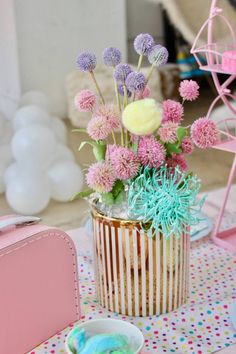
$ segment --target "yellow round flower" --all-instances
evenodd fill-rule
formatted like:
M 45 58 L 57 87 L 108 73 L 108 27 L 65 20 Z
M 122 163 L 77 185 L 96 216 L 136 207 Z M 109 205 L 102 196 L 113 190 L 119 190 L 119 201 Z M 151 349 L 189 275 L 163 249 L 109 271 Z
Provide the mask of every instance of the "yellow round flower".
M 162 116 L 162 111 L 161 107 L 157 104 L 155 100 L 150 98 L 145 99 L 136 101 L 131 103 L 127 105 L 123 112 L 122 117 L 123 124 L 126 129 L 133 134 L 138 135 L 148 135 L 154 133 L 161 124 Z

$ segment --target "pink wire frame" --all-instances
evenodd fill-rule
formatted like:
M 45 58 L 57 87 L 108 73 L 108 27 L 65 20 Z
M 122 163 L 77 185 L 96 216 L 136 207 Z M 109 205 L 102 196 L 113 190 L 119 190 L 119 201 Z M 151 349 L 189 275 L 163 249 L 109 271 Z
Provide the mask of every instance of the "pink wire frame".
M 233 29 L 231 25 L 227 19 L 222 13 L 222 9 L 216 6 L 219 0 L 212 0 L 209 17 L 204 23 L 201 28 L 194 42 L 192 47 L 191 52 L 194 56 L 199 66 L 202 70 L 210 71 L 216 88 L 219 95 L 213 102 L 209 109 L 207 116 L 209 117 L 216 103 L 217 103 L 220 98 L 235 116 L 236 114 L 236 109 L 232 105 L 228 99 L 229 97 L 236 102 L 236 96 L 232 94 L 230 90 L 227 87 L 234 81 L 236 77 L 236 73 L 227 72 L 221 68 L 221 63 L 223 52 L 218 51 L 219 44 L 215 43 L 213 39 L 214 27 L 214 22 L 216 18 L 220 18 L 226 25 L 230 32 L 232 40 L 232 45 L 230 46 L 224 44 L 225 50 L 236 50 L 236 36 Z M 208 43 L 202 46 L 197 47 L 197 45 L 201 36 L 206 28 L 208 29 L 207 35 Z M 219 82 L 218 75 L 219 73 L 223 73 L 231 76 L 222 84 Z M 199 56 L 206 56 L 207 65 L 203 65 L 201 60 L 200 60 Z
M 221 66 L 223 53 L 225 49 L 236 51 L 236 37 L 233 28 L 225 16 L 224 16 L 221 8 L 217 6 L 219 0 L 212 0 L 209 16 L 202 26 L 193 44 L 191 51 L 195 58 L 201 70 L 210 71 L 216 88 L 218 93 L 218 95 L 213 101 L 208 110 L 207 117 L 210 118 L 213 109 L 218 101 L 221 99 L 231 112 L 234 118 L 226 118 L 218 123 L 220 136 L 219 142 L 213 147 L 216 149 L 229 152 L 234 153 L 234 158 L 227 184 L 223 202 L 211 236 L 214 242 L 218 245 L 228 250 L 236 252 L 236 227 L 221 232 L 220 227 L 231 188 L 234 178 L 236 175 L 236 110 L 231 103 L 229 99 L 236 101 L 236 96 L 232 94 L 228 87 L 236 78 L 236 72 L 225 71 Z M 231 47 L 223 45 L 223 51 L 222 46 L 214 42 L 213 38 L 214 30 L 214 23 L 216 18 L 218 18 L 225 23 L 231 35 L 232 43 L 233 43 Z M 205 29 L 207 29 L 207 44 L 197 47 L 199 40 Z M 218 76 L 219 73 L 223 73 L 229 75 L 229 76 L 222 85 L 220 82 Z M 203 63 L 203 58 L 207 59 Z
M 219 142 L 219 143 L 215 145 L 215 148 L 217 148 L 218 144 L 220 144 L 225 142 L 225 141 L 229 142 L 233 142 L 232 147 L 232 152 L 235 152 L 236 154 L 236 147 L 233 148 L 233 147 L 236 143 L 236 119 L 234 118 L 227 118 L 217 122 L 217 126 L 219 127 L 219 132 L 221 135 Z M 224 130 L 221 129 L 222 125 L 224 128 Z

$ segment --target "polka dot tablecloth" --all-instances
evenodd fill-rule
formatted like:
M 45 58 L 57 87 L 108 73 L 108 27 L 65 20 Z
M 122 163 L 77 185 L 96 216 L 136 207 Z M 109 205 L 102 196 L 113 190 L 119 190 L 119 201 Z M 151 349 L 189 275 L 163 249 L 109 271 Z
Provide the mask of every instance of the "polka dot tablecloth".
M 130 321 L 140 328 L 145 337 L 145 350 L 150 353 L 207 354 L 228 346 L 236 342 L 236 333 L 231 325 L 229 318 L 228 307 L 231 301 L 236 298 L 236 286 L 235 277 L 236 257 L 234 257 L 222 249 L 212 244 L 208 238 L 203 241 L 197 241 L 192 245 L 191 256 L 191 296 L 187 304 L 176 311 L 166 315 L 141 318 L 134 318 L 119 315 L 105 311 L 98 305 L 95 296 L 95 289 L 92 260 L 89 249 L 86 255 L 80 253 L 79 259 L 81 300 L 82 310 L 82 321 L 97 318 L 108 317 L 125 319 Z M 64 344 L 69 328 L 63 331 L 41 345 L 33 351 L 29 352 L 32 354 L 65 353 Z M 81 230 L 77 230 L 78 237 L 72 236 L 81 245 L 82 238 L 87 236 Z
M 147 353 L 205 354 L 212 353 L 236 343 L 236 332 L 231 323 L 228 310 L 231 302 L 236 299 L 236 256 L 216 246 L 207 238 L 191 243 L 191 291 L 188 303 L 176 311 L 166 315 L 140 318 L 128 317 L 105 311 L 98 305 L 95 296 L 95 289 L 91 251 L 91 240 L 81 228 L 69 233 L 78 246 L 80 277 L 80 284 L 82 315 L 81 321 L 97 318 L 108 317 L 128 320 L 138 326 L 145 336 L 145 349 Z M 30 354 L 56 354 L 65 353 L 64 343 L 71 326 L 33 350 Z

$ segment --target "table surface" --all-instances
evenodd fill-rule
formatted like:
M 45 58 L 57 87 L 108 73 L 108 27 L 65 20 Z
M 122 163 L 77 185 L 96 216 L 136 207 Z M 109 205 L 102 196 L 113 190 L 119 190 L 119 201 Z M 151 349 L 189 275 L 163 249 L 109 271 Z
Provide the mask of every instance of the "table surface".
M 236 353 L 236 333 L 229 318 L 228 307 L 231 302 L 236 299 L 235 272 L 236 257 L 215 245 L 207 238 L 192 243 L 191 252 L 191 283 L 192 292 L 188 304 L 169 314 L 150 318 L 130 318 L 107 312 L 97 306 L 95 299 L 92 261 L 90 257 L 91 251 L 91 238 L 85 236 L 83 230 L 79 229 L 68 232 L 78 247 L 81 289 L 82 321 L 94 318 L 109 317 L 126 319 L 135 324 L 142 330 L 147 341 L 145 351 L 149 353 L 159 353 L 168 354 L 174 352 L 178 354 L 206 354 L 210 353 L 231 354 Z M 38 354 L 65 353 L 64 344 L 69 328 L 47 341 L 30 353 Z M 219 209 L 218 205 L 222 199 L 222 190 L 217 194 L 209 194 L 205 208 L 208 215 L 214 218 Z M 230 209 L 236 205 L 235 200 L 226 213 L 225 225 L 232 217 Z M 178 350 L 172 351 L 173 345 L 174 341 L 178 341 Z M 192 327 L 191 337 L 189 333 L 190 326 Z M 87 248 L 88 253 L 84 254 Z
M 212 244 L 208 238 L 204 240 L 197 241 L 193 243 L 191 252 L 192 256 L 195 260 L 191 265 L 192 287 L 193 291 L 188 304 L 183 306 L 178 310 L 162 316 L 155 316 L 148 318 L 137 318 L 118 315 L 104 310 L 95 303 L 94 282 L 92 271 L 93 267 L 91 253 L 88 249 L 91 245 L 91 238 L 87 236 L 82 228 L 68 232 L 78 247 L 79 256 L 82 321 L 97 318 L 109 317 L 123 319 L 127 320 L 133 323 L 141 329 L 146 339 L 145 353 L 160 353 L 167 354 L 172 353 L 172 348 L 178 345 L 178 349 L 174 353 L 181 354 L 205 354 L 219 352 L 221 354 L 236 353 L 236 345 L 229 347 L 236 341 L 234 328 L 233 330 L 228 314 L 228 305 L 231 298 L 231 292 L 234 285 L 231 277 L 224 276 L 223 284 L 216 283 L 217 291 L 222 299 L 222 301 L 217 300 L 212 294 L 212 290 L 215 282 L 219 277 L 218 273 L 223 271 L 217 268 L 222 265 L 226 268 L 232 267 L 233 257 L 228 253 Z M 72 328 L 68 328 L 44 343 L 33 351 L 34 354 L 60 353 L 65 353 L 64 344 L 68 331 Z M 207 287 L 204 281 L 209 273 L 209 269 L 213 269 L 216 266 L 216 274 L 214 279 L 207 280 L 210 290 L 207 292 L 201 289 L 201 285 L 206 289 Z M 81 253 L 81 242 L 83 238 L 83 252 Z M 199 279 L 196 280 L 195 274 L 199 273 Z M 207 263 L 203 259 L 208 255 Z M 196 284 L 200 285 L 200 289 L 196 289 Z M 214 254 L 211 261 L 209 254 Z M 192 334 L 187 334 L 192 327 Z M 87 256 L 83 253 L 87 248 Z M 211 296 L 211 298 L 206 300 L 206 296 Z M 226 344 L 229 348 L 223 348 Z M 217 265 L 217 259 L 220 263 Z

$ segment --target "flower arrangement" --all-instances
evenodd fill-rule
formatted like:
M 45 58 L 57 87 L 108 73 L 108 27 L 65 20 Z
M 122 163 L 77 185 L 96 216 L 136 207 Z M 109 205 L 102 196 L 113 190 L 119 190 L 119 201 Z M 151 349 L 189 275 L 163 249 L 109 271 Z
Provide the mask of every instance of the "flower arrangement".
M 196 177 L 189 173 L 185 156 L 192 153 L 195 146 L 204 149 L 212 146 L 218 141 L 218 132 L 214 122 L 205 117 L 197 119 L 191 126 L 184 126 L 184 101 L 195 101 L 199 95 L 199 87 L 196 81 L 190 80 L 181 81 L 179 92 L 182 99 L 181 103 L 170 99 L 158 104 L 154 99 L 150 98 L 151 94 L 148 83 L 154 69 L 167 63 L 168 57 L 168 52 L 166 48 L 155 43 L 150 34 L 139 34 L 134 41 L 134 49 L 139 54 L 139 58 L 136 70 L 132 69 L 130 65 L 122 62 L 122 53 L 116 48 L 112 47 L 104 49 L 103 56 L 103 61 L 105 65 L 111 68 L 114 80 L 114 90 L 116 97 L 116 104 L 106 102 L 95 76 L 96 58 L 94 54 L 86 52 L 79 54 L 77 61 L 77 69 L 89 73 L 95 85 L 96 94 L 87 89 L 78 93 L 75 98 L 75 106 L 80 111 L 91 112 L 91 118 L 88 122 L 87 132 L 90 139 L 80 145 L 80 149 L 86 144 L 90 144 L 93 150 L 96 161 L 87 169 L 86 180 L 89 188 L 77 195 L 85 198 L 94 192 L 100 203 L 107 206 L 120 205 L 126 208 L 128 216 L 134 217 L 146 224 L 150 224 L 150 230 L 161 231 L 168 237 L 171 233 L 180 234 L 181 227 L 186 227 L 197 221 L 197 215 L 201 202 L 197 202 L 196 197 L 199 190 L 200 184 Z M 146 78 L 141 70 L 144 55 L 150 63 L 150 69 Z

